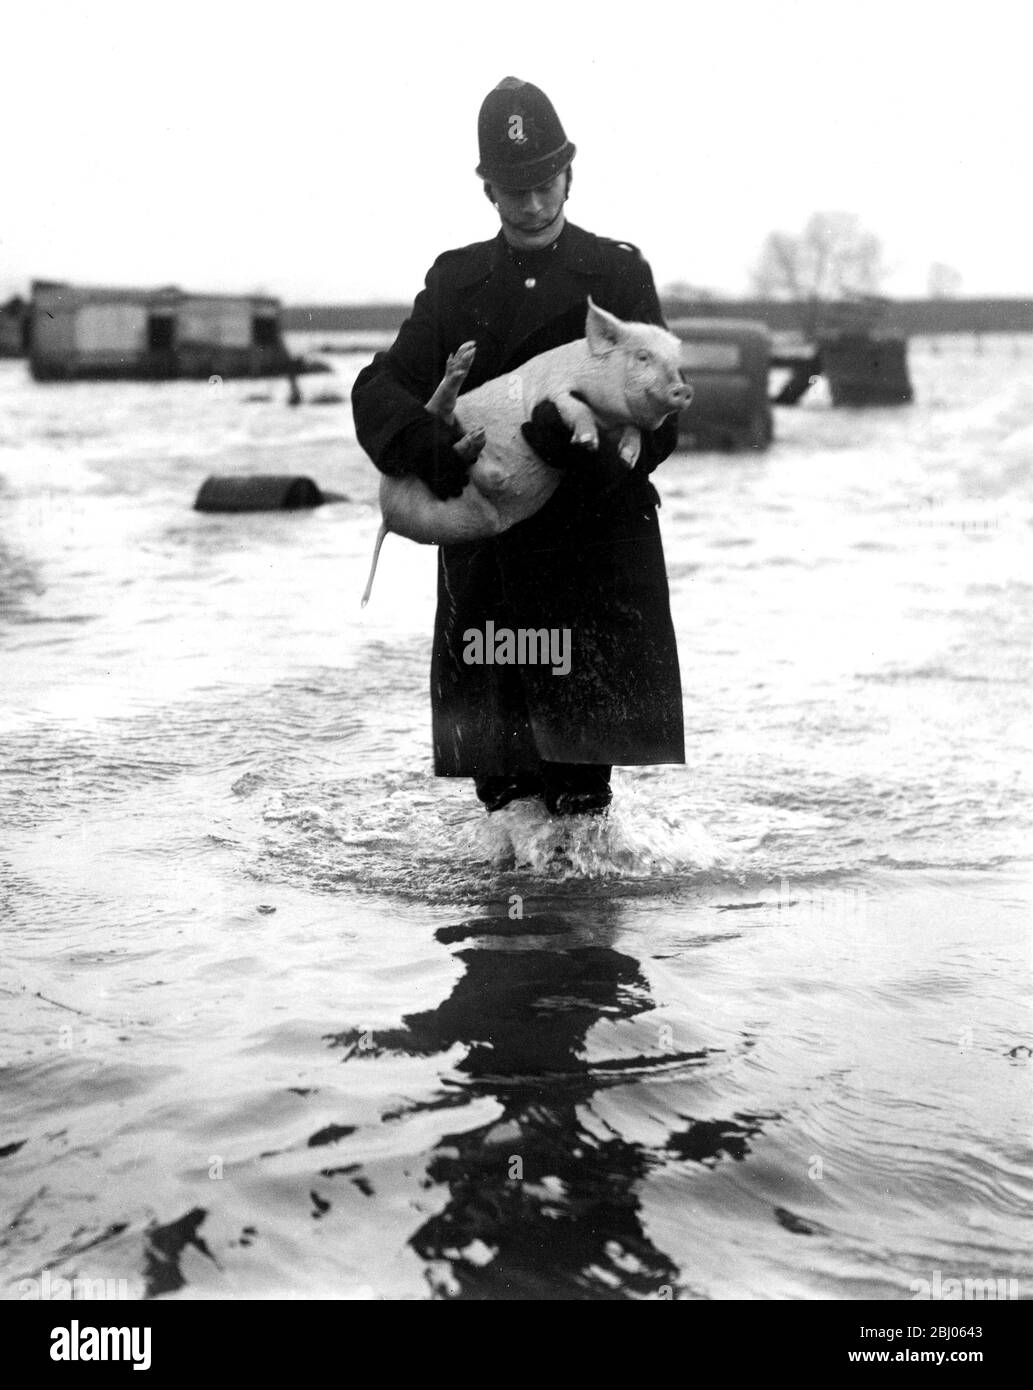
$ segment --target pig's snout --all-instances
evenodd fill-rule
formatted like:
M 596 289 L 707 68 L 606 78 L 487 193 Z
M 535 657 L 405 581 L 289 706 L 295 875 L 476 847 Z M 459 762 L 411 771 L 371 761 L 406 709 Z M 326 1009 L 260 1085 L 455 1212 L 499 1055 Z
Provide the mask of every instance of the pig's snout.
M 676 410 L 683 410 L 690 404 L 695 393 L 692 389 L 692 384 L 684 379 L 674 382 L 670 391 L 669 399 Z
M 682 410 L 690 404 L 694 394 L 694 389 L 679 370 L 666 375 L 666 379 L 655 382 L 646 394 L 647 409 L 637 422 L 649 428 L 655 428 L 671 414 Z
M 687 381 L 682 373 L 679 380 L 669 386 L 667 399 L 669 404 L 676 410 L 684 409 L 691 403 L 694 393 L 692 385 Z

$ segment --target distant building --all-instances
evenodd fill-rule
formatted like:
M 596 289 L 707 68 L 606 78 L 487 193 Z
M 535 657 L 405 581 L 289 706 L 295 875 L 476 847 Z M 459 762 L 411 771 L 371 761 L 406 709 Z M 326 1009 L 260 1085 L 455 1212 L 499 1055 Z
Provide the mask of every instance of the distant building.
M 90 287 L 36 280 L 32 286 L 29 356 L 32 375 L 38 381 L 78 379 L 150 379 L 265 376 L 285 373 L 292 363 L 282 340 L 281 303 L 270 296 L 192 295 L 172 286 L 156 289 Z
M 0 306 L 0 357 L 20 357 L 26 354 L 28 343 L 29 305 L 17 295 Z

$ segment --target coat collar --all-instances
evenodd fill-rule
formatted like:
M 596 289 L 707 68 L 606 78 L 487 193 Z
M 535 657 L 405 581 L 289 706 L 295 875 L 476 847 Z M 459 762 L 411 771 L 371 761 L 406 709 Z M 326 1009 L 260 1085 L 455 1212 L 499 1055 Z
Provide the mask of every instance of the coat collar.
M 524 345 L 551 322 L 576 306 L 584 309 L 588 296 L 594 287 L 592 282 L 595 277 L 605 272 L 605 264 L 596 237 L 569 223 L 561 244 L 557 247 L 556 264 L 549 269 L 548 288 L 542 298 L 533 293 L 525 293 L 502 349 L 502 359 L 505 364 L 526 358 L 527 350 Z M 509 259 L 503 246 L 501 253 Z
M 557 259 L 560 266 L 575 275 L 595 275 L 604 270 L 604 261 L 597 238 L 569 221 L 565 226 L 557 252 Z M 467 254 L 457 280 L 459 286 L 465 288 L 476 285 L 510 262 L 503 234 L 501 230 L 493 239 L 474 244 Z
M 454 285 L 462 292 L 467 311 L 475 314 L 478 320 L 477 340 L 492 339 L 495 345 L 492 361 L 495 375 L 510 368 L 512 364 L 522 362 L 528 354 L 525 345 L 552 322 L 577 306 L 584 310 L 588 295 L 599 290 L 595 279 L 607 276 L 607 262 L 599 239 L 568 222 L 548 271 L 549 285 L 543 296 L 526 290 L 500 232 L 493 240 L 474 244 L 464 250 Z M 499 310 L 503 302 L 513 306 L 513 316 L 501 315 L 509 327 L 500 331 Z

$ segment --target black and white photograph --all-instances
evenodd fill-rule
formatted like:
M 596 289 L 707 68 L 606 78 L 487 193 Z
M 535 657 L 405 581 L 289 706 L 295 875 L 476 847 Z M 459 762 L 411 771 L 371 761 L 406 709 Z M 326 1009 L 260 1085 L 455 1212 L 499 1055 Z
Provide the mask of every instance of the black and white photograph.
M 253 1305 L 254 1329 L 331 1302 L 703 1302 L 740 1308 L 726 1336 L 746 1342 L 764 1306 L 856 1307 L 826 1363 L 990 1361 L 988 1318 L 1033 1297 L 1033 892 L 1033 191 L 1033 18 L 1019 0 L 601 5 L 183 3 L 170 7 L 43 0 L 4 13 L 0 223 L 0 1290 L 12 1316 L 34 1305 L 43 1362 L 123 1361 L 159 1373 L 183 1353 L 148 1325 L 188 1328 L 202 1305 Z

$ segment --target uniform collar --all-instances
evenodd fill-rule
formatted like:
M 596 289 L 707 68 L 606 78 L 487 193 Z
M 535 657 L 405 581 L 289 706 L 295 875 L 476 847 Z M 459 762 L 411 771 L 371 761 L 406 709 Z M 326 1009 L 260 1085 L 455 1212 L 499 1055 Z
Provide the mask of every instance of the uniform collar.
M 557 263 L 574 274 L 593 275 L 605 268 L 596 237 L 567 221 L 561 236 L 561 242 L 557 249 Z M 474 245 L 465 258 L 458 280 L 460 287 L 469 287 L 481 282 L 502 266 L 511 262 L 501 228 L 495 238 Z
M 576 274 L 594 275 L 605 269 L 606 262 L 601 252 L 600 244 L 597 238 L 574 224 L 568 222 L 567 227 L 568 236 L 559 250 L 566 268 Z

